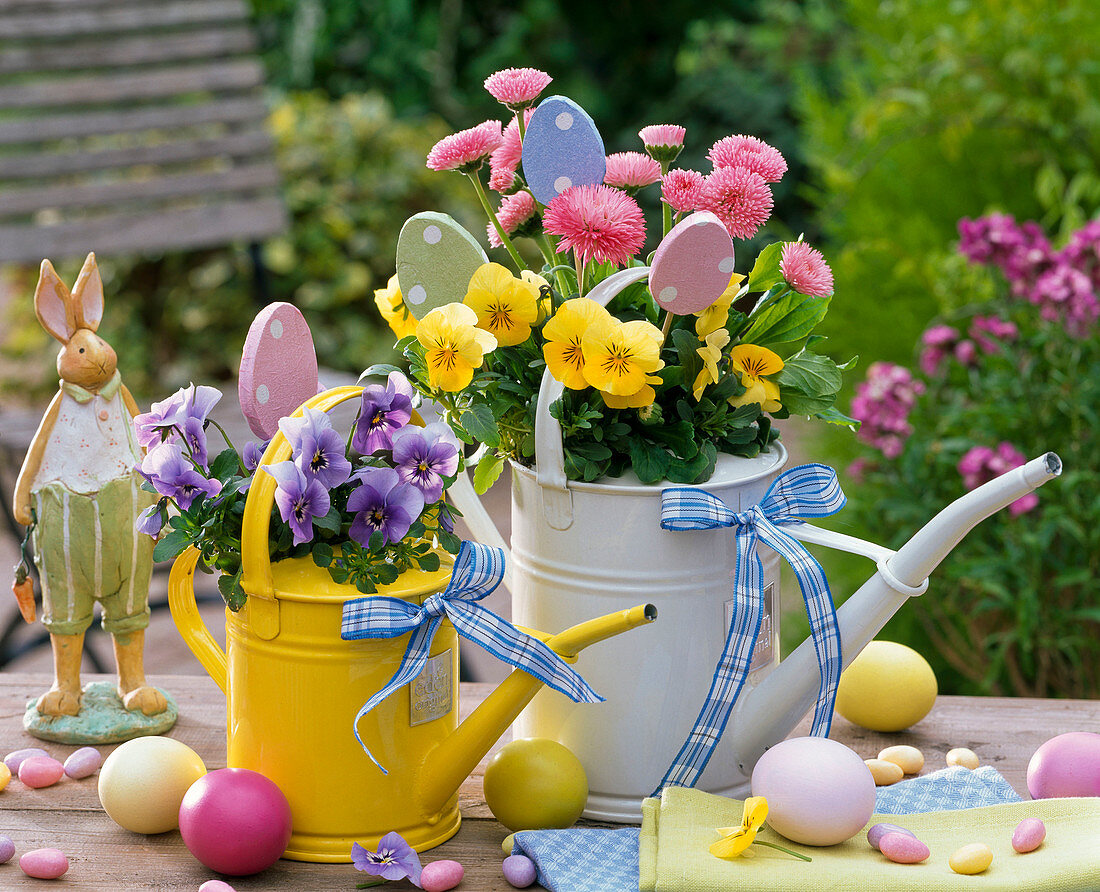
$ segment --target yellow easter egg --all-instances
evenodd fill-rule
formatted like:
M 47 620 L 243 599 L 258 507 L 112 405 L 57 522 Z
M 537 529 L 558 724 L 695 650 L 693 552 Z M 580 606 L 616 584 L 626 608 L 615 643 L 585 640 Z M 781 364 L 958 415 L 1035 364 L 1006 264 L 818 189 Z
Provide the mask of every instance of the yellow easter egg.
M 4 790 L 7 786 L 12 776 L 9 768 L 2 762 L 0 762 L 0 791 Z
M 138 737 L 124 743 L 108 756 L 101 768 L 98 785 L 101 803 L 109 816 L 122 827 L 135 833 L 152 834 L 162 833 L 178 828 L 180 806 L 184 796 L 192 784 L 207 773 L 201 758 L 188 746 L 171 737 Z
M 570 827 L 580 816 L 587 801 L 588 789 L 586 773 L 578 758 L 562 744 L 546 738 L 524 738 L 507 743 L 491 760 L 484 774 L 484 794 L 486 803 L 498 821 L 511 831 Z
M 933 707 L 938 691 L 937 681 L 931 666 L 917 651 L 899 643 L 875 640 L 869 643 L 842 674 L 837 692 L 836 711 L 851 722 L 865 728 L 882 732 L 900 731 L 920 721 Z

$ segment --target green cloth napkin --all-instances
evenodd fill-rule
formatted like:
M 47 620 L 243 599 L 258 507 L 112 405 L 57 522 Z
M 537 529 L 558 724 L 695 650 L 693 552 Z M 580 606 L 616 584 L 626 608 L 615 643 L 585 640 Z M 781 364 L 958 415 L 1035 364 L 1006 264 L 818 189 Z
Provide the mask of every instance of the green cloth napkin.
M 692 789 L 671 787 L 648 810 L 643 803 L 643 823 L 640 839 L 640 892 L 715 892 L 740 889 L 763 892 L 811 889 L 815 892 L 866 890 L 873 892 L 979 889 L 983 892 L 1033 890 L 1056 892 L 1095 892 L 1100 889 L 1100 798 L 1050 799 L 961 810 L 902 815 L 873 815 L 868 825 L 884 821 L 912 830 L 931 850 L 930 858 L 918 865 L 894 864 L 868 845 L 864 831 L 844 843 L 829 847 L 795 845 L 765 826 L 758 838 L 785 845 L 814 859 L 810 864 L 763 846 L 752 846 L 752 856 L 725 860 L 711 856 L 707 847 L 718 838 L 714 828 L 740 825 L 743 803 Z M 954 850 L 973 842 L 986 842 L 995 853 L 991 867 L 978 877 L 954 874 L 947 863 Z M 1046 840 L 1038 850 L 1021 856 L 1010 847 L 1014 827 L 1027 816 L 1043 819 L 1047 829 Z

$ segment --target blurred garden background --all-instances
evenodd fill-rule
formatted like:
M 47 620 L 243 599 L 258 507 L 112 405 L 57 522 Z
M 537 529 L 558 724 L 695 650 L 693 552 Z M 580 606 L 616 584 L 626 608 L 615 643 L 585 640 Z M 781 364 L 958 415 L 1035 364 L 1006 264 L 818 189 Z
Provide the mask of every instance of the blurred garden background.
M 941 568 L 928 595 L 904 608 L 880 637 L 907 642 L 931 660 L 944 693 L 1100 697 L 1100 499 L 1096 461 L 1100 450 L 1100 357 L 1096 326 L 1100 233 L 1090 224 L 1100 207 L 1100 20 L 1089 0 L 667 0 L 584 2 L 578 0 L 250 0 L 266 71 L 270 118 L 290 228 L 262 245 L 271 299 L 291 301 L 306 313 L 323 366 L 353 373 L 392 356 L 393 337 L 375 309 L 373 294 L 393 273 L 397 235 L 406 217 L 426 209 L 448 212 L 476 234 L 485 229 L 464 177 L 427 170 L 424 156 L 441 136 L 500 114 L 481 84 L 486 75 L 509 66 L 533 66 L 554 75 L 552 90 L 577 100 L 599 124 L 608 152 L 640 150 L 639 127 L 668 121 L 688 128 L 680 166 L 707 171 L 706 151 L 732 132 L 755 135 L 782 150 L 790 165 L 760 243 L 803 236 L 825 253 L 837 282 L 823 349 L 839 361 L 860 355 L 840 407 L 847 411 L 869 369 L 873 380 L 862 390 L 864 438 L 815 425 L 799 456 L 837 466 L 850 502 L 831 526 L 896 547 L 941 506 L 996 470 L 1052 449 L 1062 455 L 1067 471 L 1032 504 L 987 520 Z M 103 333 L 120 351 L 128 383 L 145 405 L 187 383 L 231 380 L 256 303 L 246 245 L 209 250 L 99 258 L 109 296 Z M 36 324 L 30 302 L 38 269 L 6 266 L 2 274 L 12 300 L 3 308 L 3 400 L 43 406 L 54 386 L 53 344 Z M 838 599 L 858 588 L 871 565 L 823 554 Z M 959 221 L 985 218 L 1003 214 L 975 227 L 961 252 Z M 785 625 L 786 645 L 806 634 L 796 612 Z M 73 281 L 82 257 L 57 265 L 65 281 Z

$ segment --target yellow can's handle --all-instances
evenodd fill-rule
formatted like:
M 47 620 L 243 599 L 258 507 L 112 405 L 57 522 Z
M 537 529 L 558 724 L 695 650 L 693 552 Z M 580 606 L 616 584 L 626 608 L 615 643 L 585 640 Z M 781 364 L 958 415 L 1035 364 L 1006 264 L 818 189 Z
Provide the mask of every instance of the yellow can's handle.
M 171 569 L 169 581 L 169 605 L 173 620 L 185 642 L 208 673 L 223 691 L 227 693 L 227 660 L 225 654 L 207 628 L 198 610 L 194 590 L 194 572 L 201 553 L 193 547 L 189 547 L 177 557 Z

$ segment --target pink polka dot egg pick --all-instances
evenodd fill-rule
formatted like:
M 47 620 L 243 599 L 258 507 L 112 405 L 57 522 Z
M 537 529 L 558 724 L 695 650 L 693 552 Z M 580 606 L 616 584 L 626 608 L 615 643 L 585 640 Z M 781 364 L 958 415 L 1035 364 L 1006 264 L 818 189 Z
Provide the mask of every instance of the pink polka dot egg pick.
M 398 239 L 396 261 L 398 280 L 404 302 L 412 316 L 419 320 L 432 310 L 450 303 L 461 303 L 467 292 L 470 280 L 476 270 L 488 261 L 486 254 L 474 237 L 448 215 L 436 212 L 423 212 L 410 217 L 403 226 Z
M 713 304 L 727 288 L 735 265 L 734 243 L 725 227 L 714 213 L 699 211 L 691 214 L 671 229 L 656 249 L 649 277 L 650 290 L 657 304 L 675 314 L 684 315 L 700 312 Z
M 238 382 L 238 392 L 241 409 L 253 433 L 264 440 L 269 439 L 277 432 L 279 419 L 291 414 L 307 400 L 318 394 L 318 366 L 312 334 L 302 313 L 290 303 L 276 302 L 265 307 L 253 320 L 244 344 Z

